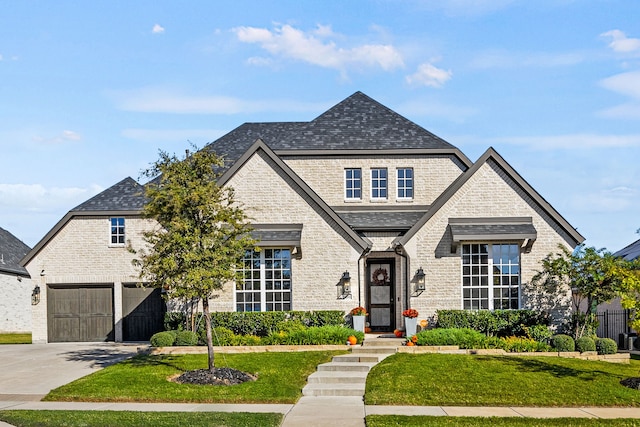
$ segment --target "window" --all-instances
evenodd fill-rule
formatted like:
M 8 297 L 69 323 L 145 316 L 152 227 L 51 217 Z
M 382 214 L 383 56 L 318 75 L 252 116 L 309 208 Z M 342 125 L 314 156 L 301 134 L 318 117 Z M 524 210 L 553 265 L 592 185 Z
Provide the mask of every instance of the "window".
M 362 180 L 361 169 L 345 169 L 345 199 L 357 200 L 361 199 L 362 184 Z
M 259 252 L 255 250 L 246 250 L 241 274 L 243 278 L 242 282 L 236 285 L 236 311 L 286 311 L 291 310 L 291 251 L 287 249 L 265 249 Z
M 401 168 L 397 170 L 397 199 L 413 199 L 413 168 Z
M 377 168 L 371 170 L 371 199 L 387 199 L 387 168 Z
M 464 244 L 462 248 L 462 274 L 463 308 L 468 310 L 489 309 L 518 309 L 520 292 L 520 249 L 518 244 Z
M 110 227 L 110 245 L 125 245 L 125 219 L 121 217 L 117 218 L 111 218 L 110 221 L 111 226 Z

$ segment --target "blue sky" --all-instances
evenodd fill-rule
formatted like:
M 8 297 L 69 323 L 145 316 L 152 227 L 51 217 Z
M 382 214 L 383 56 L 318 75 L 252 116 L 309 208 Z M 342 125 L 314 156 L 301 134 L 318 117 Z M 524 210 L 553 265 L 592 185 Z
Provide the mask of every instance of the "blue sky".
M 0 1 L 0 225 L 32 247 L 72 208 L 129 175 L 138 180 L 141 171 L 157 158 L 159 149 L 180 154 L 193 143 L 200 147 L 247 121 L 308 121 L 356 91 L 363 92 L 460 148 L 473 162 L 491 145 L 587 239 L 585 244 L 615 251 L 639 238 L 640 215 L 640 2 L 624 0 L 502 0 L 256 1 L 221 2 L 203 1 Z

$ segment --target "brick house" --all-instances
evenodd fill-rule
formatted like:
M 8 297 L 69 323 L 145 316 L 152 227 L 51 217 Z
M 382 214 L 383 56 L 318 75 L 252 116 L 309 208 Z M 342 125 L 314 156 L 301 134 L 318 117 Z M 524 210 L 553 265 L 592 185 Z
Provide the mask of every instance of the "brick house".
M 246 252 L 243 284 L 230 284 L 210 303 L 213 311 L 240 311 L 349 309 L 362 304 L 368 311 L 371 329 L 384 331 L 403 326 L 402 310 L 416 308 L 420 319 L 430 319 L 438 309 L 507 309 L 535 307 L 535 302 L 523 287 L 539 267 L 539 261 L 560 244 L 572 248 L 585 239 L 491 147 L 474 163 L 457 148 L 358 91 L 310 122 L 244 123 L 208 146 L 224 157 L 226 165 L 219 183 L 232 187 L 251 219 L 262 250 Z M 129 318 L 139 301 L 158 298 L 133 286 L 137 279 L 125 241 L 138 248 L 142 243 L 140 232 L 151 225 L 138 214 L 144 203 L 143 187 L 129 177 L 69 212 L 22 261 L 31 274 L 44 270 L 42 303 L 34 307 L 34 341 L 66 340 L 70 330 L 95 329 L 97 336 L 74 335 L 82 339 L 130 340 L 138 324 Z M 82 308 L 68 306 L 64 292 L 73 298 L 88 299 L 99 315 L 69 313 Z M 160 310 L 149 303 L 149 313 Z
M 0 333 L 6 333 L 27 332 L 31 331 L 31 296 L 33 289 L 28 271 L 18 263 L 31 249 L 7 230 L 0 228 L 0 296 Z

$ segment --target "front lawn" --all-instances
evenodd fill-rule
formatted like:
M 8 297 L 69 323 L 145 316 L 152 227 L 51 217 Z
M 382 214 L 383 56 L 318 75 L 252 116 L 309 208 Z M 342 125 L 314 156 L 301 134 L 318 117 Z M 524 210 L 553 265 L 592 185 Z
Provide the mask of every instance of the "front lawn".
M 32 344 L 32 333 L 2 333 L 0 336 L 0 344 Z
M 438 354 L 413 355 L 400 353 L 389 357 L 373 368 L 367 379 L 365 403 L 369 405 L 477 406 L 537 406 L 560 407 L 595 406 L 640 406 L 640 391 L 623 386 L 618 382 L 624 378 L 640 376 L 640 362 L 632 359 L 630 365 L 554 357 L 475 356 Z
M 636 427 L 640 425 L 640 420 L 636 419 L 614 419 L 562 418 L 547 419 L 508 417 L 456 417 L 434 416 L 403 416 L 371 415 L 366 417 L 366 427 L 400 427 L 404 426 L 411 427 L 421 426 L 436 427 L 467 427 L 488 426 L 529 427 L 602 427 L 614 425 L 617 427 Z
M 54 401 L 108 401 L 131 402 L 189 402 L 212 403 L 295 403 L 301 396 L 301 390 L 306 383 L 307 377 L 316 370 L 317 365 L 330 361 L 334 355 L 347 353 L 344 351 L 305 352 L 283 352 L 232 354 L 216 354 L 216 366 L 234 368 L 257 376 L 257 380 L 231 386 L 202 386 L 170 382 L 166 379 L 187 370 L 207 368 L 207 354 L 187 355 L 138 356 L 109 367 L 51 391 L 43 400 Z
M 10 423 L 18 427 L 109 427 L 116 426 L 139 427 L 171 427 L 183 425 L 191 427 L 276 427 L 280 425 L 283 417 L 281 414 L 265 413 L 232 413 L 210 412 L 141 412 L 119 411 L 88 411 L 14 410 L 12 411 L 0 411 L 0 420 Z

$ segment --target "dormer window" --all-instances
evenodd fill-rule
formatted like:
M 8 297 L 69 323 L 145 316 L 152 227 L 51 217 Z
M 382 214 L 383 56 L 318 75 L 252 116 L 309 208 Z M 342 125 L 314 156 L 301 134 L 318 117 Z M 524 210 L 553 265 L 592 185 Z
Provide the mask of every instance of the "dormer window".
M 387 188 L 388 184 L 387 173 L 387 168 L 375 168 L 371 170 L 371 200 L 387 200 Z
M 110 246 L 123 246 L 125 243 L 125 218 L 121 217 L 110 218 L 110 225 L 111 223 L 110 232 Z
M 362 196 L 362 172 L 360 168 L 352 168 L 350 169 L 345 169 L 345 200 L 361 200 Z

